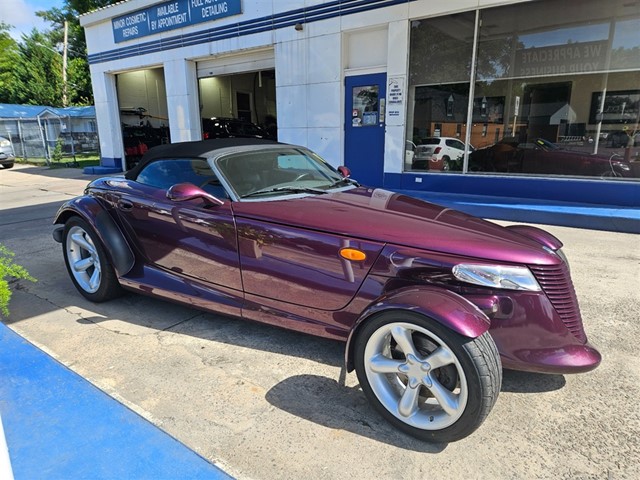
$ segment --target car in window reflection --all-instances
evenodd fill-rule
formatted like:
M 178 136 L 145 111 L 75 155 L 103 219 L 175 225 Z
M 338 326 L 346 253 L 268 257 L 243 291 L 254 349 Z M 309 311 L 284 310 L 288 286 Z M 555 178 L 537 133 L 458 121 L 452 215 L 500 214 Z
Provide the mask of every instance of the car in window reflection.
M 71 281 L 83 297 L 95 303 L 112 299 L 129 290 L 215 312 L 345 342 L 345 369 L 356 372 L 360 386 L 375 409 L 395 427 L 424 441 L 448 442 L 460 439 L 476 430 L 490 412 L 500 390 L 502 367 L 526 371 L 560 374 L 586 372 L 599 366 L 601 356 L 587 339 L 561 240 L 538 228 L 521 225 L 505 227 L 405 195 L 360 185 L 345 167 L 335 168 L 308 148 L 263 140 L 230 138 L 164 145 L 148 150 L 139 164 L 122 176 L 100 178 L 90 182 L 83 195 L 64 203 L 55 217 L 54 238 L 62 244 L 62 255 Z
M 422 139 L 420 143 L 415 148 L 415 152 L 412 161 L 412 170 L 431 170 L 442 171 L 455 170 L 458 162 L 464 154 L 465 144 L 457 138 L 449 137 L 431 137 Z M 472 151 L 475 149 L 470 145 L 468 150 Z
M 483 172 L 518 173 L 560 175 L 607 177 L 634 177 L 629 161 L 625 160 L 623 156 L 616 152 L 604 154 L 593 154 L 588 151 L 576 150 L 569 150 L 542 138 L 538 138 L 529 143 L 520 143 L 515 137 L 505 137 L 500 141 L 490 146 L 478 149 L 469 155 L 469 170 Z
M 271 135 L 268 131 L 253 123 L 241 119 L 221 117 L 215 117 L 202 119 L 203 133 L 203 139 L 226 138 L 251 138 L 272 139 Z

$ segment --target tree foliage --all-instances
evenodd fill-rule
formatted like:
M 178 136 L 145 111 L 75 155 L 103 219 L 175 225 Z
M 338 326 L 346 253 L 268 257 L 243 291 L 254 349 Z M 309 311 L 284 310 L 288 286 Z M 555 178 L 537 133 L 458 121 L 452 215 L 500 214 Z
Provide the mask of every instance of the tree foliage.
M 79 23 L 79 15 L 117 2 L 119 0 L 65 0 L 62 7 L 36 12 L 38 16 L 50 24 L 50 28 L 43 31 L 32 30 L 29 34 L 24 34 L 19 42 L 10 37 L 11 26 L 0 22 L 0 103 L 32 104 L 58 107 L 63 106 L 63 74 L 64 26 L 66 21 L 68 26 L 67 57 L 67 105 L 93 105 L 93 97 L 84 30 Z
M 29 35 L 23 35 L 22 40 L 18 45 L 19 61 L 13 66 L 13 84 L 10 90 L 10 99 L 9 103 L 57 106 L 62 106 L 62 63 L 61 56 L 48 44 L 46 36 L 34 29 Z
M 0 21 L 0 102 L 7 103 L 7 100 L 10 96 L 10 92 L 13 87 L 13 83 L 12 72 L 13 68 L 17 63 L 19 58 L 18 45 L 16 41 L 10 35 L 11 26 Z

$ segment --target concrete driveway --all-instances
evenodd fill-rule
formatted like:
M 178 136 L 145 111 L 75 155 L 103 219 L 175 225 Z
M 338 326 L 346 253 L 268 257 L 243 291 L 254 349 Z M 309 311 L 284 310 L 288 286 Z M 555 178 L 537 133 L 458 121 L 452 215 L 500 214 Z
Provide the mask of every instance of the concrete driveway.
M 602 365 L 591 373 L 569 376 L 506 372 L 500 397 L 487 421 L 471 437 L 445 446 L 420 443 L 392 429 L 368 405 L 354 375 L 342 371 L 342 344 L 186 308 L 134 294 L 101 305 L 88 303 L 76 292 L 64 268 L 61 247 L 51 238 L 51 220 L 61 202 L 81 192 L 90 178 L 73 169 L 48 170 L 44 168 L 16 166 L 13 170 L 0 170 L 0 242 L 16 252 L 16 259 L 39 281 L 14 283 L 10 317 L 3 322 L 24 337 L 227 472 L 239 478 L 271 479 L 328 478 L 640 478 L 640 357 L 640 237 L 636 235 L 555 227 L 547 228 L 565 242 L 589 340 L 604 354 Z

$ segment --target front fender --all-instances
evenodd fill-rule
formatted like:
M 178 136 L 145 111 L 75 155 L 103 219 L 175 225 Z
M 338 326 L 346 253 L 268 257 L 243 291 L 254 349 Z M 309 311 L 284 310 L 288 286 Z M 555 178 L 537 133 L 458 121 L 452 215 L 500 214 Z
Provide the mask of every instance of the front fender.
M 512 231 L 516 232 L 537 242 L 555 251 L 563 246 L 562 242 L 550 233 L 540 228 L 527 225 L 511 225 L 504 227 Z
M 490 320 L 478 307 L 463 297 L 453 292 L 441 288 L 426 286 L 413 286 L 397 290 L 381 296 L 364 311 L 355 324 L 350 333 L 346 344 L 345 359 L 348 371 L 353 371 L 352 345 L 361 326 L 370 318 L 378 313 L 389 310 L 410 311 L 421 314 L 466 337 L 476 338 L 488 331 L 490 327 Z
M 94 197 L 82 196 L 64 203 L 57 212 L 53 224 L 63 224 L 73 216 L 79 216 L 89 223 L 105 247 L 106 253 L 118 276 L 122 276 L 128 273 L 133 267 L 135 263 L 135 257 L 121 230 L 107 211 Z M 62 241 L 61 229 L 56 229 L 53 234 L 56 241 Z

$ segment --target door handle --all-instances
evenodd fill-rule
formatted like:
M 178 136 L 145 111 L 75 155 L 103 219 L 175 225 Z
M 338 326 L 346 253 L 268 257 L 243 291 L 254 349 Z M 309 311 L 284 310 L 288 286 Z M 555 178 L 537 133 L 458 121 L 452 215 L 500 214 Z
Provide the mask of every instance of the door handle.
M 118 208 L 123 211 L 130 211 L 132 210 L 134 206 L 132 202 L 127 200 L 122 199 L 118 201 Z

